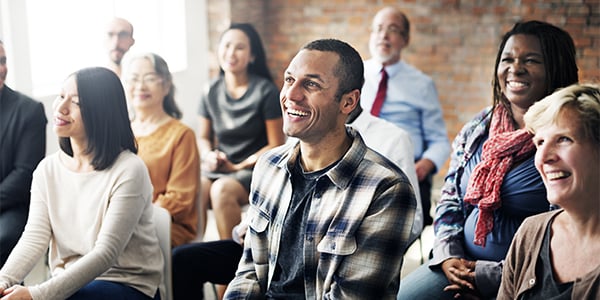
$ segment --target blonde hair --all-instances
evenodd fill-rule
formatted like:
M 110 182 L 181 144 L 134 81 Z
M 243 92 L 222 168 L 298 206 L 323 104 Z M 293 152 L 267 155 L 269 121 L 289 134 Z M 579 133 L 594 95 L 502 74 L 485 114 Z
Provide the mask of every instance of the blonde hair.
M 533 104 L 524 115 L 525 127 L 529 132 L 535 134 L 536 130 L 544 126 L 557 123 L 561 114 L 567 109 L 575 113 L 577 117 L 576 119 L 580 126 L 581 134 L 587 139 L 600 146 L 600 85 L 594 84 L 574 84 L 565 88 L 559 89 L 543 99 Z

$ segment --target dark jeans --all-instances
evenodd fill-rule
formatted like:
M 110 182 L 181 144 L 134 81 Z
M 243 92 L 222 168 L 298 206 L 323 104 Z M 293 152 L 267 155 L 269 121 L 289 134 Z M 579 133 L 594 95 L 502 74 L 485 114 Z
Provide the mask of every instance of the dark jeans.
M 217 284 L 227 284 L 234 278 L 237 267 L 242 255 L 243 247 L 233 240 L 219 240 L 219 241 L 185 244 L 174 248 L 172 252 L 173 295 L 175 300 L 182 299 L 203 299 L 203 293 L 202 285 L 206 282 L 211 282 Z
M 154 298 L 149 297 L 134 288 L 124 284 L 115 282 L 102 280 L 94 280 L 86 285 L 66 300 L 103 300 L 107 299 L 120 300 L 148 300 L 152 299 L 156 300 L 160 300 L 160 293 L 157 291 Z
M 424 180 L 419 182 L 419 186 L 421 198 L 423 213 L 423 226 L 433 225 L 433 219 L 430 213 L 431 207 L 431 194 L 433 174 L 429 174 Z
M 421 299 L 426 300 L 449 300 L 454 299 L 454 292 L 444 292 L 443 290 L 449 283 L 449 282 L 441 269 L 432 270 L 429 268 L 427 262 L 406 276 L 401 281 L 399 291 L 397 296 L 397 300 Z

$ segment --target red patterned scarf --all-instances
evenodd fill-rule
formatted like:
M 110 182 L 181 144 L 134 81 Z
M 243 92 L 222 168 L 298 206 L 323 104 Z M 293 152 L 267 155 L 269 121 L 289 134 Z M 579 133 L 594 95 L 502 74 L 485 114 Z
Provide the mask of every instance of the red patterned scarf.
M 514 162 L 518 162 L 530 156 L 535 150 L 531 134 L 524 129 L 516 130 L 507 109 L 502 105 L 498 105 L 494 110 L 490 127 L 488 140 L 484 143 L 481 160 L 474 169 L 470 177 L 464 201 L 473 205 L 478 205 L 480 211 L 475 230 L 474 244 L 485 247 L 487 235 L 492 231 L 494 223 L 494 211 L 501 206 L 500 191 L 504 176 L 511 168 Z

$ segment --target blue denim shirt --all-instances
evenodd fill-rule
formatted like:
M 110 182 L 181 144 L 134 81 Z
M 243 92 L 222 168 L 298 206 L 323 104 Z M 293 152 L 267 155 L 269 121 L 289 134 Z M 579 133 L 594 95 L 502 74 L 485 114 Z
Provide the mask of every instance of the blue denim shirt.
M 437 170 L 441 168 L 448 158 L 450 151 L 450 145 L 436 88 L 432 79 L 414 67 L 402 61 L 385 67 L 389 77 L 386 95 L 379 117 L 392 123 L 407 131 L 410 135 L 413 142 L 415 161 L 426 157 L 434 163 Z M 371 59 L 364 62 L 365 71 L 365 82 L 361 91 L 361 104 L 366 112 L 370 112 L 379 84 L 382 65 L 375 60 Z

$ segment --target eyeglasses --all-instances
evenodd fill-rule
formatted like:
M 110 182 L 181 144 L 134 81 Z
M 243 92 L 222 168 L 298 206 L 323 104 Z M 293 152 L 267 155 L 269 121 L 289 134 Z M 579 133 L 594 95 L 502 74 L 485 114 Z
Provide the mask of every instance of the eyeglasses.
M 399 27 L 394 25 L 392 25 L 387 27 L 379 26 L 375 26 L 371 28 L 371 32 L 374 33 L 378 34 L 383 33 L 393 35 L 405 35 L 405 31 Z
M 127 84 L 132 86 L 136 85 L 140 83 L 147 85 L 155 85 L 161 82 L 162 82 L 163 78 L 162 78 L 156 74 L 146 74 L 141 77 L 135 76 L 128 78 L 125 81 Z

